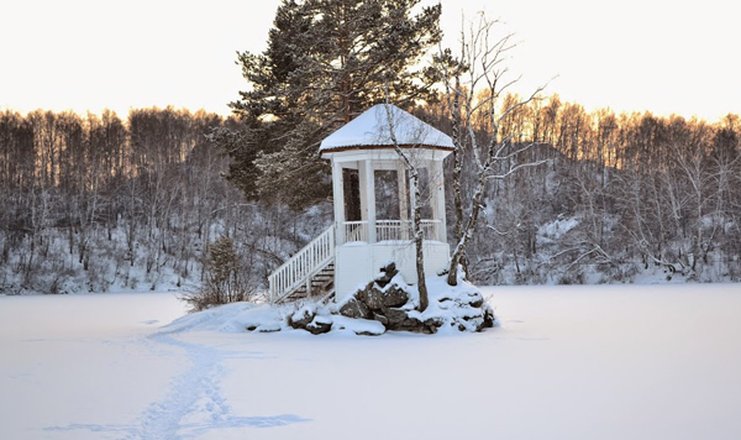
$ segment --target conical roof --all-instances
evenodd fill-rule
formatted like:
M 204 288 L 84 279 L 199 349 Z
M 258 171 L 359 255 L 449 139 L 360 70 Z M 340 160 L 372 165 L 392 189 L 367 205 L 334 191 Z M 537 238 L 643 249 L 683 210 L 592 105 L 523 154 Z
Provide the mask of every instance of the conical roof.
M 391 136 L 392 130 L 399 145 L 406 147 L 416 147 L 451 150 L 455 149 L 452 140 L 449 136 L 429 125 L 407 112 L 395 106 L 388 104 L 379 104 L 370 108 L 340 128 L 322 141 L 320 147 L 320 153 L 324 153 L 358 148 L 395 147 Z

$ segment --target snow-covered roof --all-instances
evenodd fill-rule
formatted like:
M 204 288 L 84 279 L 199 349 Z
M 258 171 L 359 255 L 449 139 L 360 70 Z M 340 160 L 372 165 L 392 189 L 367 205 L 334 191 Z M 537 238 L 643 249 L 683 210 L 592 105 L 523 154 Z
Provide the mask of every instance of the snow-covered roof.
M 431 148 L 454 149 L 453 141 L 449 136 L 429 125 L 407 112 L 395 106 L 388 104 L 379 104 L 370 108 L 340 128 L 322 141 L 320 148 L 320 153 L 350 149 L 354 147 L 393 147 L 394 143 L 391 135 L 391 127 L 399 146 L 415 146 Z

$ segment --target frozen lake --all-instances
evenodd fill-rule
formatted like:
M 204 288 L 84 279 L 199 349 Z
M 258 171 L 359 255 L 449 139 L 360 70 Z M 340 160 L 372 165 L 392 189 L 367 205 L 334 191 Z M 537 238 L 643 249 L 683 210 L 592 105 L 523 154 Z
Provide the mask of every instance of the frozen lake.
M 741 284 L 701 285 L 691 284 L 666 286 L 486 287 L 501 326 L 481 334 L 446 336 L 388 334 L 377 338 L 330 334 L 316 337 L 305 333 L 235 334 L 208 332 L 157 334 L 159 328 L 185 313 L 184 305 L 172 294 L 113 294 L 62 296 L 0 297 L 0 439 L 337 439 L 419 438 L 592 439 L 741 439 Z

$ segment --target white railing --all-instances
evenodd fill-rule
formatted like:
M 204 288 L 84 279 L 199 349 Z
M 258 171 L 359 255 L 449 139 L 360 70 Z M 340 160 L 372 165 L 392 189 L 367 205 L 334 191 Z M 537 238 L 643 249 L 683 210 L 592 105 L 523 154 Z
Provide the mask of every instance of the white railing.
M 344 242 L 368 242 L 368 221 L 350 221 L 344 223 Z
M 377 241 L 413 240 L 414 236 L 413 220 L 376 220 L 376 233 Z M 424 240 L 439 240 L 439 228 L 442 223 L 438 220 L 421 220 L 421 227 Z
M 304 283 L 308 284 L 306 289 L 310 289 L 311 278 L 331 262 L 334 257 L 335 245 L 334 227 L 330 227 L 304 247 L 278 268 L 268 277 L 269 283 L 269 298 L 271 303 L 278 301 Z
M 412 220 L 376 220 L 375 230 L 377 242 L 388 241 L 411 240 L 414 238 Z M 364 221 L 344 222 L 344 242 L 368 242 L 368 222 Z M 424 239 L 441 241 L 442 233 L 441 228 L 443 223 L 439 220 L 422 220 L 421 225 Z

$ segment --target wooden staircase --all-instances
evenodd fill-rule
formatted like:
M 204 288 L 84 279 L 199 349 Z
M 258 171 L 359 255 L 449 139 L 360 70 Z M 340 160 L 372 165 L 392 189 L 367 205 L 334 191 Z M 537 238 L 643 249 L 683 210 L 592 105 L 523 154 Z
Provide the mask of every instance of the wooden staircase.
M 309 297 L 320 297 L 331 298 L 334 293 L 334 261 L 323 268 L 310 278 L 310 282 L 303 283 L 293 290 L 276 301 L 278 303 L 288 302 Z
M 281 303 L 311 296 L 323 296 L 328 298 L 334 294 L 334 254 L 335 248 L 334 227 L 330 227 L 304 247 L 278 268 L 268 277 L 269 285 L 269 299 L 271 303 Z

